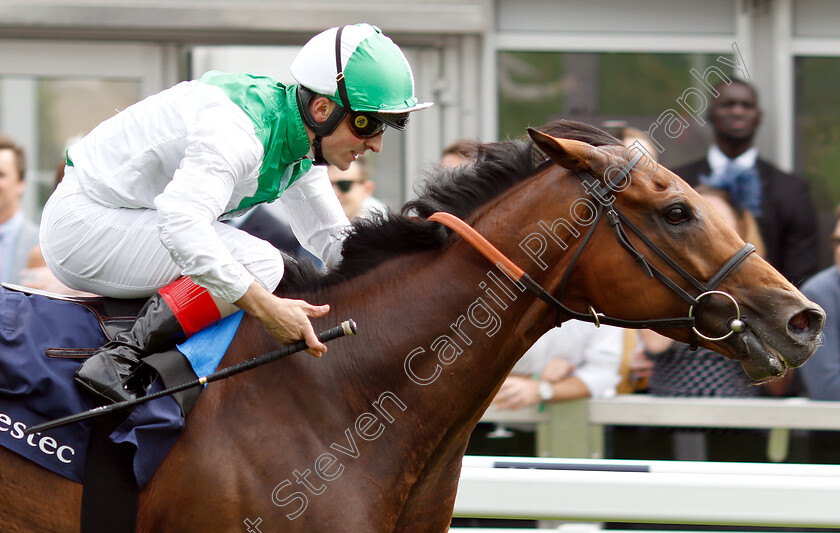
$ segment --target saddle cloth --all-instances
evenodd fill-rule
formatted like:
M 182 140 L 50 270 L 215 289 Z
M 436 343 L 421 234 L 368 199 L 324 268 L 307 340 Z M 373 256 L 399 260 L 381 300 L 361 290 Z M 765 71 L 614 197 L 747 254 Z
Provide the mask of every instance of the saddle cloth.
M 80 360 L 47 357 L 44 350 L 56 347 L 79 348 L 97 348 L 107 341 L 97 319 L 91 311 L 73 303 L 0 288 L 0 445 L 64 477 L 82 483 L 90 431 L 88 422 L 84 421 L 27 436 L 22 431 L 27 427 L 91 409 L 96 406 L 94 398 L 74 383 L 73 376 Z M 130 446 L 134 449 L 133 468 L 138 487 L 142 488 L 152 476 L 182 431 L 185 422 L 180 408 L 171 396 L 139 405 L 109 437 L 114 442 Z M 194 336 L 177 348 L 189 358 L 199 377 L 213 371 L 229 345 L 241 317 L 239 313 Z M 160 379 L 151 386 L 150 393 L 164 389 Z

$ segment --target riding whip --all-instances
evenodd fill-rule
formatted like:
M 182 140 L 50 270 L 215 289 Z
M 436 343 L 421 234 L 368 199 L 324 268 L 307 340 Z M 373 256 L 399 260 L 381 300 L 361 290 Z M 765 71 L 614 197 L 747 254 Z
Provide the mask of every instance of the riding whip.
M 304 339 L 260 356 L 244 361 L 197 379 L 151 394 L 136 399 L 123 401 L 103 406 L 30 427 L 24 430 L 24 434 L 31 434 L 47 430 L 114 412 L 128 409 L 155 399 L 171 395 L 184 390 L 214 382 L 277 360 L 306 349 L 308 345 Z M 355 335 L 357 331 L 356 323 L 350 318 L 335 327 L 323 332 L 318 335 L 319 340 L 324 343 L 341 337 Z

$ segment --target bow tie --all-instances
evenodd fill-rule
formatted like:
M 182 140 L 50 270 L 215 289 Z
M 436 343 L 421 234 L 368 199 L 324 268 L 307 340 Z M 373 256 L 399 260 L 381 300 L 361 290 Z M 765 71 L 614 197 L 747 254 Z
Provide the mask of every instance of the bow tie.
M 739 210 L 747 209 L 756 217 L 761 216 L 761 180 L 755 167 L 745 168 L 729 163 L 724 169 L 708 176 L 700 176 L 700 182 L 707 186 L 727 191 L 734 207 Z

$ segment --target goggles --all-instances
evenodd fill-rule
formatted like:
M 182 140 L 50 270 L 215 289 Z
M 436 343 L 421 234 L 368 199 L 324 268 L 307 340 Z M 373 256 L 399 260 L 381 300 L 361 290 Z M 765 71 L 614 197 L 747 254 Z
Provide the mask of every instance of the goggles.
M 348 111 L 350 126 L 356 136 L 366 139 L 372 138 L 382 133 L 386 130 L 387 126 L 384 122 L 368 113 L 363 113 L 352 111 Z

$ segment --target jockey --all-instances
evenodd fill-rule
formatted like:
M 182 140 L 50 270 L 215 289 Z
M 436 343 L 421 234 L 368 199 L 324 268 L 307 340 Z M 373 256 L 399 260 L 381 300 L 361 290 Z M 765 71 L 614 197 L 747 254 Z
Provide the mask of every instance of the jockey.
M 212 71 L 140 101 L 100 124 L 68 149 L 65 176 L 43 210 L 40 238 L 45 261 L 57 278 L 69 287 L 116 298 L 150 297 L 132 328 L 101 348 L 76 371 L 76 382 L 111 401 L 129 400 L 144 392 L 135 374 L 145 356 L 170 350 L 174 344 L 240 309 L 258 318 L 278 343 L 306 339 L 309 354 L 320 356 L 327 349 L 318 339 L 308 318 L 326 315 L 330 307 L 273 295 L 284 271 L 282 254 L 268 243 L 220 221 L 243 214 L 259 203 L 281 200 L 294 233 L 305 248 L 330 266 L 339 262 L 347 219 L 327 177 L 326 163 L 346 170 L 354 159 L 369 150 L 379 153 L 385 128 L 405 129 L 409 113 L 432 105 L 415 99 L 412 70 L 399 47 L 372 25 L 362 24 L 326 30 L 311 39 L 292 62 L 291 72 L 298 83 L 286 86 L 268 77 Z

